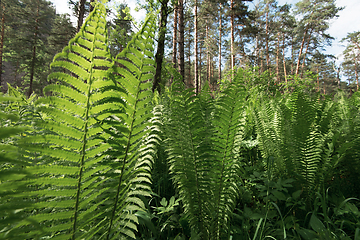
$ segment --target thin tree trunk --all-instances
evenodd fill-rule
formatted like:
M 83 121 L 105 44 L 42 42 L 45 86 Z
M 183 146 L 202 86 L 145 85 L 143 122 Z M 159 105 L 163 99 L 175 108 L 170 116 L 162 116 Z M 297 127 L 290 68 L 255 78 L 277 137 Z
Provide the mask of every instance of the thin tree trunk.
M 305 30 L 301 45 L 299 52 L 299 54 L 297 62 L 295 74 L 298 75 L 299 71 L 300 63 L 303 49 L 305 41 L 309 27 L 308 25 Z
M 356 57 L 354 57 L 355 69 L 355 77 L 357 85 L 357 92 L 359 90 L 359 86 L 358 75 L 357 66 Z
M 267 1 L 266 8 L 266 28 L 265 26 L 266 31 L 266 35 L 265 39 L 266 43 L 266 65 L 267 63 L 266 69 L 269 69 L 269 60 L 270 62 L 269 53 L 269 42 L 268 38 L 269 30 L 269 25 L 268 27 L 269 23 L 268 19 L 269 11 L 269 1 Z
M 206 42 L 205 40 L 206 46 L 206 53 L 207 63 L 206 78 L 206 82 L 207 80 L 210 84 L 210 63 L 209 46 L 209 42 L 208 25 L 208 21 L 206 18 L 206 34 L 205 32 L 206 36 L 205 35 Z
M 285 51 L 285 35 L 283 32 L 283 44 L 282 49 L 283 47 L 282 51 L 283 50 L 282 52 L 283 56 L 283 60 L 284 76 L 286 85 L 287 87 L 287 73 L 286 66 Z
M 295 74 L 294 73 L 294 63 L 295 59 L 294 58 L 295 53 L 294 50 L 294 37 L 292 34 L 291 41 L 291 75 Z
M 199 84 L 199 91 L 201 91 L 202 87 L 202 43 L 200 43 L 199 52 L 199 61 L 198 70 L 199 76 L 198 74 Z
M 263 63 L 263 50 L 260 50 L 260 73 L 263 73 L 264 72 Z
M 279 56 L 280 58 L 279 54 L 280 56 L 280 33 L 279 31 L 277 35 L 278 39 L 277 46 L 276 63 L 276 68 L 277 82 L 280 83 L 280 71 L 279 73 L 280 66 L 279 68 L 280 63 Z
M 194 49 L 195 53 L 194 64 L 194 81 L 195 93 L 198 94 L 199 92 L 199 87 L 198 70 L 198 32 L 198 26 L 197 28 L 198 21 L 197 10 L 198 12 L 197 5 L 197 0 L 195 0 L 195 7 L 194 12 L 195 10 L 194 25 L 195 34 L 194 39 Z
M 161 1 L 161 9 L 160 16 L 161 14 L 160 25 L 159 36 L 157 50 L 155 57 L 156 65 L 157 63 L 152 90 L 153 92 L 156 90 L 160 93 L 161 93 L 161 89 L 160 85 L 161 81 L 161 75 L 162 65 L 164 54 L 165 43 L 166 27 L 167 23 L 168 7 L 168 1 L 170 0 L 165 0 Z
M 179 10 L 178 8 L 179 20 L 179 71 L 181 76 L 182 76 L 184 84 L 185 84 L 185 69 L 184 50 L 184 13 L 183 8 L 184 10 L 183 4 L 183 0 L 179 0 L 178 2 L 179 6 L 178 4 Z
M 2 85 L 2 67 L 3 49 L 4 42 L 5 24 L 5 4 L 2 5 L 2 10 L 1 27 L 1 31 L 0 48 L 0 88 Z M 1 4 L 0 2 L 0 6 L 1 8 Z
M 178 29 L 177 31 L 178 19 L 178 5 L 175 5 L 174 8 L 174 15 L 173 36 L 173 50 L 172 59 L 173 67 L 176 68 L 177 66 L 177 35 Z
M 33 91 L 33 81 L 35 68 L 36 54 L 36 48 L 38 32 L 39 13 L 39 9 L 40 5 L 39 0 L 37 2 L 37 16 L 35 21 L 36 23 L 34 35 L 34 39 L 31 64 L 30 69 L 30 79 L 29 88 L 28 97 L 30 97 Z
M 306 56 L 308 52 L 308 50 L 310 43 L 311 34 L 312 32 L 310 31 L 309 37 L 308 37 L 306 49 L 304 54 L 303 59 L 302 65 L 301 76 L 300 75 L 301 79 L 303 77 L 304 67 L 305 69 L 305 64 Z
M 232 81 L 232 80 L 234 76 L 234 72 L 233 74 L 235 64 L 234 47 L 234 0 L 231 0 L 231 66 L 232 76 L 230 81 Z
M 189 52 L 188 57 L 188 63 L 189 67 L 188 65 L 189 70 L 188 79 L 188 83 L 187 81 L 188 87 L 195 87 L 193 86 L 192 86 L 191 81 L 192 83 L 191 78 L 191 42 L 189 37 L 188 51 Z M 191 28 L 189 28 L 189 36 L 191 35 Z
M 318 66 L 316 70 L 317 72 L 317 83 L 318 87 L 317 85 L 317 91 L 320 92 L 320 86 L 319 75 L 319 71 Z
M 80 0 L 79 3 L 79 11 L 78 20 L 77 31 L 78 33 L 83 23 L 84 16 L 85 12 L 85 4 L 86 0 Z
M 222 13 L 221 15 L 222 11 L 221 12 L 222 8 L 222 5 L 220 2 L 219 11 L 219 56 L 218 67 L 219 83 L 221 79 L 221 62 L 222 48 L 221 50 L 222 44 Z

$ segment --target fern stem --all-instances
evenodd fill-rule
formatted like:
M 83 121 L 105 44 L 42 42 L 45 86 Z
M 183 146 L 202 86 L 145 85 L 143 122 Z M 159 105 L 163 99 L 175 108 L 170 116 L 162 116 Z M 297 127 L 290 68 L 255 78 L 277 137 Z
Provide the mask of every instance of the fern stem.
M 140 81 L 142 74 L 142 67 L 144 66 L 141 66 L 140 76 L 138 77 L 139 81 L 137 88 L 136 99 L 134 107 L 134 110 L 131 117 L 132 117 L 128 139 L 125 152 L 123 164 L 121 169 L 121 173 L 119 177 L 119 181 L 116 195 L 115 200 L 114 206 L 111 217 L 108 232 L 107 239 L 109 239 L 113 222 L 113 221 L 115 217 L 115 213 L 117 208 L 117 204 L 119 199 L 120 189 L 122 184 L 123 176 L 126 164 L 127 158 L 130 148 L 130 144 L 134 126 L 135 118 L 136 111 L 139 97 L 141 81 Z
M 85 123 L 84 128 L 83 143 L 81 151 L 81 155 L 80 169 L 77 187 L 76 202 L 75 206 L 74 219 L 72 238 L 74 240 L 75 240 L 76 231 L 78 214 L 79 214 L 79 206 L 81 190 L 82 174 L 83 174 L 85 158 L 87 140 L 88 128 L 89 113 L 90 107 L 90 101 L 92 82 L 93 64 L 90 68 L 90 73 L 88 81 L 87 98 L 86 107 L 86 111 L 84 121 Z M 92 63 L 94 60 L 94 55 L 96 36 L 95 38 L 96 33 L 96 29 L 94 35 L 94 36 L 92 44 L 91 54 L 91 58 L 89 61 Z M 96 10 L 91 13 L 94 14 Z
M 225 147 L 223 155 L 222 163 L 221 176 L 219 181 L 220 183 L 218 191 L 218 198 L 216 204 L 216 214 L 218 215 L 219 213 L 220 204 L 221 198 L 221 194 L 223 186 L 223 180 L 225 168 L 225 164 L 227 153 L 227 147 L 229 142 L 230 128 L 230 126 L 227 130 L 226 140 L 226 144 L 223 146 Z M 218 217 L 217 215 L 216 223 L 216 239 L 220 239 L 220 238 L 219 215 Z M 233 114 L 236 103 L 234 103 L 232 109 L 231 116 L 229 120 L 230 124 L 231 124 L 233 118 Z

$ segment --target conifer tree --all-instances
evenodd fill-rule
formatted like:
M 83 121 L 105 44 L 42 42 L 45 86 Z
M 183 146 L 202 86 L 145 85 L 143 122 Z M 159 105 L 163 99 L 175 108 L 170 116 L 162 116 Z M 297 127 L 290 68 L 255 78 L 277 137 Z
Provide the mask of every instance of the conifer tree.
M 28 86 L 27 96 L 30 96 L 33 91 L 34 78 L 40 76 L 44 71 L 43 67 L 48 69 L 48 66 L 50 61 L 48 53 L 46 48 L 47 38 L 50 34 L 53 21 L 56 15 L 55 10 L 50 2 L 46 0 L 23 0 L 20 8 L 17 8 L 17 20 L 13 27 L 17 29 L 12 40 L 16 44 L 12 44 L 8 47 L 11 48 L 14 54 L 13 60 L 19 61 L 23 68 L 21 69 L 25 74 L 25 79 L 29 79 Z

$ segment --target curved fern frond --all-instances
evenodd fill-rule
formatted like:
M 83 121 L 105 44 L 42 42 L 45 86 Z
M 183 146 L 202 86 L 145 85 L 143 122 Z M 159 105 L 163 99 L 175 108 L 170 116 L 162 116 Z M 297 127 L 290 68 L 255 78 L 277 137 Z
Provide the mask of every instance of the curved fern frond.
M 209 135 L 207 135 L 207 128 L 201 105 L 198 97 L 194 94 L 193 89 L 184 89 L 183 83 L 175 75 L 175 80 L 171 88 L 170 101 L 168 101 L 167 112 L 165 112 L 164 120 L 166 139 L 166 143 L 168 147 L 167 151 L 169 155 L 170 170 L 173 176 L 174 181 L 178 187 L 184 206 L 185 213 L 188 214 L 192 228 L 196 232 L 201 234 L 201 238 L 205 239 L 209 239 L 210 230 L 210 224 L 211 206 L 209 205 L 213 191 L 210 175 L 211 163 L 211 148 L 209 148 Z
M 280 175 L 286 175 L 297 180 L 294 184 L 297 189 L 303 190 L 304 194 L 309 200 L 316 191 L 318 191 L 325 175 L 323 171 L 330 170 L 324 165 L 328 165 L 328 154 L 324 153 L 327 136 L 332 115 L 332 111 L 325 108 L 326 104 L 322 107 L 316 101 L 311 99 L 301 92 L 295 92 L 288 97 L 286 103 L 280 100 L 273 100 L 262 104 L 255 112 L 255 117 L 259 142 L 261 147 L 262 154 L 264 158 L 275 157 L 276 170 L 275 174 Z
M 32 196 L 35 201 L 36 211 L 17 226 L 29 230 L 18 235 L 27 238 L 46 235 L 57 239 L 90 239 L 101 230 L 98 225 L 92 223 L 103 221 L 106 217 L 99 207 L 107 200 L 103 195 L 108 189 L 102 185 L 106 179 L 104 175 L 109 169 L 106 160 L 107 156 L 106 151 L 110 148 L 110 144 L 101 140 L 110 136 L 103 132 L 108 126 L 101 125 L 101 121 L 112 115 L 120 115 L 113 112 L 114 108 L 121 112 L 124 108 L 124 102 L 120 93 L 122 89 L 114 84 L 109 78 L 108 68 L 112 66 L 112 60 L 107 48 L 106 10 L 103 4 L 97 3 L 94 10 L 87 19 L 79 32 L 60 53 L 55 56 L 51 67 L 57 70 L 49 76 L 49 79 L 62 82 L 62 85 L 51 85 L 45 88 L 44 92 L 51 92 L 55 95 L 38 100 L 39 110 L 43 115 L 44 121 L 39 122 L 39 126 L 43 127 L 44 131 L 35 136 L 24 138 L 23 143 L 31 143 L 28 150 L 41 154 L 43 160 L 39 159 L 35 160 L 35 164 L 26 169 L 37 177 L 32 181 L 33 187 L 32 192 L 25 192 L 24 195 Z M 34 222 L 39 224 L 37 230 L 31 226 Z
M 12 229 L 20 220 L 26 216 L 23 210 L 32 207 L 32 203 L 29 201 L 23 201 L 23 197 L 18 195 L 28 190 L 26 182 L 21 180 L 28 178 L 30 174 L 22 167 L 28 164 L 20 156 L 19 149 L 16 147 L 12 138 L 29 129 L 28 127 L 18 126 L 19 116 L 13 113 L 10 113 L 1 110 L 8 107 L 10 102 L 14 103 L 16 102 L 20 102 L 21 100 L 13 96 L 6 96 L 0 95 L 0 197 L 1 201 L 0 208 L 1 215 L 0 222 L 0 239 L 15 239 L 15 235 Z
M 214 146 L 214 160 L 216 162 L 211 170 L 216 187 L 214 193 L 214 210 L 215 215 L 212 225 L 213 231 L 211 239 L 226 239 L 229 233 L 228 229 L 231 215 L 235 207 L 239 192 L 238 185 L 240 174 L 240 145 L 243 138 L 243 129 L 245 122 L 244 110 L 246 93 L 244 86 L 241 85 L 240 79 L 242 75 L 238 74 L 234 80 L 219 99 L 216 103 L 216 110 L 213 124 L 215 127 L 215 133 L 212 139 Z
M 152 153 L 155 148 L 154 142 L 157 140 L 157 135 L 153 129 L 154 125 L 149 122 L 152 116 L 152 81 L 155 71 L 155 63 L 153 53 L 153 39 L 156 26 L 155 15 L 149 14 L 142 28 L 133 38 L 122 52 L 118 54 L 115 60 L 115 64 L 112 69 L 114 73 L 114 81 L 127 90 L 122 96 L 126 103 L 125 113 L 122 116 L 121 126 L 117 126 L 112 120 L 114 127 L 110 130 L 110 134 L 115 141 L 109 142 L 113 149 L 121 149 L 122 154 L 116 156 L 116 159 L 111 163 L 111 167 L 116 170 L 110 173 L 115 181 L 108 183 L 108 187 L 114 189 L 114 197 L 108 201 L 109 220 L 107 225 L 106 236 L 107 239 L 117 239 L 127 237 L 135 238 L 136 224 L 139 222 L 133 212 L 145 208 L 140 196 L 150 196 L 151 190 L 150 186 L 151 180 Z

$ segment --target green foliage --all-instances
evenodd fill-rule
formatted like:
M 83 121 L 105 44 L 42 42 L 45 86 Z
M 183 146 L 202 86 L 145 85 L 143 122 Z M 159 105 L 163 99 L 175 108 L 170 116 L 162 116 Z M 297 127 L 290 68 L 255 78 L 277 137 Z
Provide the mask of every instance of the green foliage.
M 41 128 L 35 135 L 25 137 L 20 140 L 21 146 L 27 151 L 26 164 L 20 165 L 14 157 L 5 157 L 2 169 L 1 190 L 2 188 L 1 208 L 8 208 L 9 214 L 0 222 L 1 237 L 15 239 L 50 237 L 56 239 L 104 239 L 135 238 L 138 220 L 134 213 L 145 207 L 140 197 L 150 196 L 150 170 L 155 152 L 155 145 L 158 139 L 156 119 L 152 119 L 151 90 L 151 81 L 154 71 L 154 64 L 152 50 L 155 27 L 155 16 L 150 14 L 141 30 L 128 45 L 126 49 L 113 60 L 107 48 L 106 10 L 103 4 L 98 3 L 78 33 L 62 51 L 56 55 L 51 65 L 56 71 L 49 75 L 49 79 L 62 84 L 48 85 L 44 90 L 46 94 L 53 93 L 47 97 L 37 100 L 37 110 L 42 114 L 36 125 Z M 22 130 L 21 128 L 3 128 L 2 134 L 6 129 L 10 133 L 3 136 L 5 138 Z M 18 193 L 16 187 L 27 186 Z M 29 174 L 12 174 L 16 171 L 20 173 L 25 171 Z M 14 217 L 12 212 L 23 212 Z M 15 189 L 10 192 L 6 189 L 10 186 Z M 15 96 L 16 90 L 10 89 Z M 11 114 L 3 117 L 11 118 Z
M 225 82 L 219 94 L 214 98 L 206 84 L 197 96 L 192 89 L 185 89 L 178 72 L 172 68 L 165 68 L 173 75 L 174 83 L 166 94 L 154 97 L 151 89 L 155 71 L 154 40 L 156 29 L 155 15 L 150 13 L 141 29 L 128 43 L 126 48 L 114 58 L 111 53 L 105 18 L 106 10 L 103 4 L 97 3 L 94 10 L 87 19 L 79 32 L 61 52 L 55 56 L 49 80 L 55 84 L 47 86 L 44 90 L 46 97 L 40 98 L 33 94 L 28 100 L 20 90 L 10 87 L 6 96 L 0 95 L 0 239 L 7 239 L 203 239 L 358 239 L 360 234 L 358 200 L 349 196 L 358 196 L 360 127 L 359 122 L 360 98 L 357 92 L 350 99 L 340 92 L 333 99 L 317 97 L 306 83 L 296 86 L 290 83 L 283 89 L 267 72 L 259 76 L 256 71 L 240 69 L 232 82 Z
M 326 101 L 320 104 L 315 100 L 311 99 L 301 92 L 295 92 L 287 99 L 275 99 L 262 103 L 255 112 L 258 137 L 264 159 L 268 159 L 275 162 L 277 176 L 285 176 L 295 178 L 298 182 L 297 190 L 301 189 L 304 193 L 306 197 L 311 198 L 316 191 L 320 190 L 323 186 L 324 181 L 328 179 L 327 173 L 335 167 L 336 162 L 332 162 L 330 155 L 332 154 L 331 149 L 327 149 L 328 139 L 332 133 L 329 125 L 334 111 L 333 105 L 330 101 Z
M 245 91 L 241 84 L 240 79 L 236 79 L 230 85 L 215 102 L 205 88 L 199 96 L 195 96 L 192 89 L 184 89 L 182 82 L 175 82 L 172 86 L 170 96 L 165 105 L 164 120 L 170 167 L 174 181 L 177 186 L 192 228 L 201 239 L 222 239 L 230 234 L 228 230 L 231 213 L 234 208 L 238 194 L 238 188 L 237 183 L 240 175 L 239 146 L 242 138 L 242 134 Z

